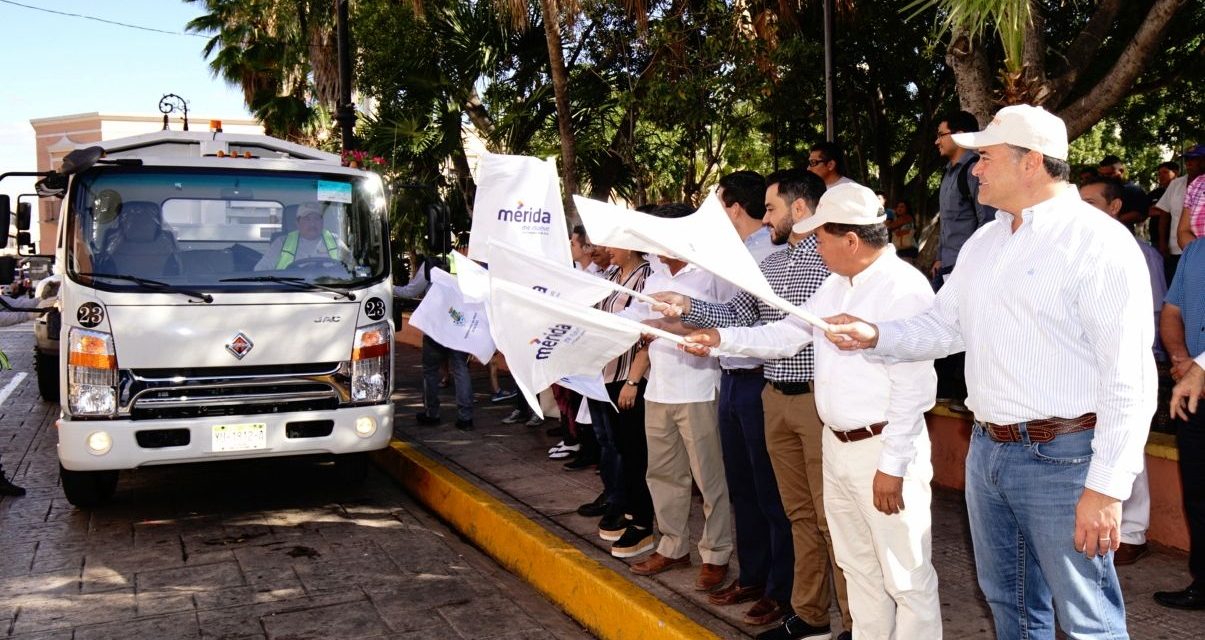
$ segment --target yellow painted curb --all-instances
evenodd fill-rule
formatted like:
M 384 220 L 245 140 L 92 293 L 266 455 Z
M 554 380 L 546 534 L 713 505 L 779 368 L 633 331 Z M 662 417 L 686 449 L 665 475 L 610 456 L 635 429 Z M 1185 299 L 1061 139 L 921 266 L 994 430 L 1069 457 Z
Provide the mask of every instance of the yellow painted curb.
M 718 640 L 716 635 L 653 596 L 613 570 L 590 558 L 574 547 L 416 450 L 413 446 L 394 439 L 389 448 L 373 453 L 376 464 L 396 479 L 411 494 L 513 573 L 524 579 L 597 636 L 606 640 L 666 639 Z

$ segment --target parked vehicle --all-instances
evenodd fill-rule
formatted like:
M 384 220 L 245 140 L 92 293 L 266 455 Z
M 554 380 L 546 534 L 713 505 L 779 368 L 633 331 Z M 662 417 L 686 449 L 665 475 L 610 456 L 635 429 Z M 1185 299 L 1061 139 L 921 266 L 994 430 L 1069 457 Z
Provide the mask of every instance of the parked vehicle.
M 63 414 L 57 423 L 62 486 L 69 501 L 81 508 L 101 504 L 113 494 L 120 471 L 151 465 L 309 454 L 329 455 L 343 476 L 363 477 L 367 452 L 385 447 L 392 431 L 392 300 L 385 193 L 377 175 L 342 166 L 338 156 L 270 137 L 219 133 L 162 131 L 77 150 L 39 184 L 39 193 L 62 195 L 56 254 L 58 274 L 37 288 L 38 307 L 53 308 L 36 323 L 38 388 L 48 400 L 58 394 Z M 0 199 L 3 227 L 9 220 L 8 203 Z

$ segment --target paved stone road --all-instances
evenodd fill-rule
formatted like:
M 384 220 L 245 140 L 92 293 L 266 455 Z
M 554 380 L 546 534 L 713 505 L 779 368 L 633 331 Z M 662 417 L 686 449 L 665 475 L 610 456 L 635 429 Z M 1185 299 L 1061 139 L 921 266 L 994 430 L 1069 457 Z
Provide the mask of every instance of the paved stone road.
M 299 461 L 242 462 L 141 470 L 124 474 L 113 505 L 87 514 L 68 505 L 58 486 L 53 421 L 58 409 L 39 401 L 31 369 L 32 329 L 25 325 L 0 330 L 0 346 L 12 357 L 14 370 L 0 374 L 0 390 L 27 372 L 0 406 L 0 450 L 6 470 L 30 491 L 25 498 L 0 498 L 0 638 L 42 639 L 289 638 L 497 638 L 501 639 L 590 638 L 575 623 L 423 511 L 386 478 L 374 470 L 365 486 L 351 489 L 337 487 L 330 469 Z

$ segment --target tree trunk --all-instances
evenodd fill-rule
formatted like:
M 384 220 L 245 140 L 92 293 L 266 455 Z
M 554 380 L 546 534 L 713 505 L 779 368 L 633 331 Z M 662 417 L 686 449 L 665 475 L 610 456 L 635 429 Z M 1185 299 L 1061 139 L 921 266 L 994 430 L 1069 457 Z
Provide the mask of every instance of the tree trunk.
M 1145 69 L 1161 43 L 1165 29 L 1177 11 L 1185 4 L 1186 0 L 1156 0 L 1127 46 L 1109 72 L 1086 94 L 1069 103 L 1059 114 L 1066 123 L 1069 138 L 1074 139 L 1096 124 L 1111 108 L 1128 95 L 1137 77 Z
M 953 70 L 961 108 L 975 115 L 982 124 L 988 122 L 995 110 L 995 102 L 992 96 L 992 82 L 987 58 L 982 48 L 976 45 L 964 31 L 953 35 L 946 56 L 947 65 Z
M 492 140 L 494 132 L 494 125 L 485 106 L 482 102 L 476 88 L 470 88 L 468 96 L 464 100 L 463 108 L 471 123 L 476 129 L 478 134 L 485 140 Z
M 572 200 L 572 195 L 578 192 L 576 177 L 576 157 L 575 146 L 568 95 L 568 74 L 564 63 L 560 30 L 560 14 L 557 0 L 541 0 L 541 6 L 549 55 L 550 70 L 557 108 L 557 115 L 562 157 L 562 183 L 565 212 L 569 220 L 576 220 L 577 216 Z

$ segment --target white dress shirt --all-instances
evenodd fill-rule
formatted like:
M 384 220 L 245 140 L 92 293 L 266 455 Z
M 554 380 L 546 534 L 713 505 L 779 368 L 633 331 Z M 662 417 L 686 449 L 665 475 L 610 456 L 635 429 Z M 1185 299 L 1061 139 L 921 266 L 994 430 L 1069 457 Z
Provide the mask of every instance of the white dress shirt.
M 759 264 L 769 255 L 782 248 L 773 244 L 772 237 L 769 227 L 763 226 L 743 240 L 745 247 Z M 741 369 L 753 369 L 763 365 L 763 360 L 758 358 L 731 356 L 720 356 L 719 361 L 722 370 Z
M 665 404 L 678 404 L 715 400 L 720 378 L 720 370 L 716 359 L 696 357 L 679 350 L 674 343 L 659 339 L 653 341 L 648 348 L 650 362 L 644 399 Z M 674 275 L 658 258 L 649 260 L 654 272 L 645 281 L 644 291 L 674 291 L 710 302 L 727 301 L 735 292 L 735 287 L 688 263 Z M 630 306 L 619 314 L 639 321 L 663 316 L 653 311 L 647 303 L 634 301 Z
M 1097 420 L 1086 487 L 1121 500 L 1128 498 L 1136 474 L 1143 468 L 1143 452 L 1156 401 L 1157 377 L 1151 347 L 1154 337 L 1150 278 L 1141 253 L 1128 229 L 1082 201 L 1070 186 L 1057 196 L 1020 212 L 1023 222 L 1014 234 L 1011 228 L 1013 214 L 1001 211 L 966 242 L 955 269 L 928 311 L 914 318 L 879 324 L 878 354 L 908 360 L 931 359 L 966 350 L 967 404 L 979 421 L 1008 424 L 1053 417 L 1073 418 L 1095 411 Z
M 925 428 L 924 412 L 933 406 L 936 392 L 936 376 L 931 361 L 889 363 L 865 352 L 844 352 L 822 337 L 815 341 L 815 401 L 820 418 L 826 426 L 839 431 L 855 429 L 884 421 L 888 423 L 881 435 L 884 442 L 877 469 L 887 474 L 902 478 L 916 455 L 915 439 Z M 897 257 L 889 245 L 872 264 L 852 278 L 832 274 L 802 308 L 823 317 L 846 312 L 863 318 L 884 320 L 911 316 L 928 308 L 934 297 L 930 284 L 920 272 Z M 759 327 L 740 327 L 719 329 L 723 350 L 770 359 L 791 356 L 813 340 L 813 328 L 792 315 L 782 320 Z

